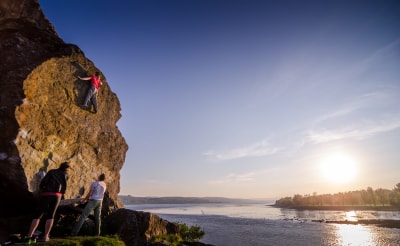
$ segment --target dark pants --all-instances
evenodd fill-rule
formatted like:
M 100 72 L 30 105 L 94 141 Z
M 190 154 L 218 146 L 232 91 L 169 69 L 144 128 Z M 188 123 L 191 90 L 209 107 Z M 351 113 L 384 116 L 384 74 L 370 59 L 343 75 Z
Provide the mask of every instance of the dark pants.
M 90 99 L 91 101 L 94 106 L 95 111 L 97 112 L 98 108 L 97 101 L 97 96 L 98 90 L 93 86 L 91 86 L 88 91 L 84 102 L 83 104 L 86 108 L 88 105 Z
M 84 209 L 77 224 L 74 227 L 72 231 L 72 235 L 77 235 L 79 232 L 86 218 L 89 216 L 90 212 L 94 210 L 96 231 L 95 232 L 97 236 L 100 235 L 101 220 L 102 200 L 89 200 Z
M 48 195 L 50 196 L 40 196 L 39 198 L 38 205 L 36 209 L 34 216 L 35 219 L 41 219 L 42 215 L 46 213 L 45 219 L 54 219 L 55 214 L 59 204 L 61 200 L 61 196 L 54 196 Z

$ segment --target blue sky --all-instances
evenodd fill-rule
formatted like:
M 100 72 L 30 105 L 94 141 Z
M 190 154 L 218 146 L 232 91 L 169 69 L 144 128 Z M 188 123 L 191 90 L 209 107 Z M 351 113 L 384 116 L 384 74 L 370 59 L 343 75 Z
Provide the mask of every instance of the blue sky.
M 137 196 L 219 196 L 241 198 L 278 198 L 297 194 L 326 193 L 373 188 L 393 188 L 399 181 L 400 165 L 400 1 L 267 1 L 179 0 L 118 1 L 38 0 L 45 14 L 65 42 L 77 44 L 104 74 L 112 90 L 117 94 L 122 106 L 122 117 L 117 124 L 129 146 L 121 176 L 121 194 Z

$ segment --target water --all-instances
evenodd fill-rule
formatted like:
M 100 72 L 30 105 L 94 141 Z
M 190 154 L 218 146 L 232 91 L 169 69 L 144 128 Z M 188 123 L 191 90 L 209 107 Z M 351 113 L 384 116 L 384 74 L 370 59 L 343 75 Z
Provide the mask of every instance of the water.
M 248 246 L 291 245 L 299 246 L 322 245 L 337 246 L 341 245 L 352 246 L 389 246 L 400 245 L 400 229 L 384 228 L 373 226 L 336 224 L 312 222 L 312 220 L 346 220 L 355 221 L 359 219 L 393 219 L 400 220 L 400 212 L 392 212 L 356 211 L 349 212 L 337 211 L 298 211 L 290 209 L 282 209 L 266 206 L 262 204 L 243 204 L 239 205 L 229 204 L 153 204 L 151 205 L 126 205 L 128 209 L 150 212 L 158 215 L 162 218 L 172 222 L 180 222 L 201 227 L 206 232 L 202 242 L 219 246 Z

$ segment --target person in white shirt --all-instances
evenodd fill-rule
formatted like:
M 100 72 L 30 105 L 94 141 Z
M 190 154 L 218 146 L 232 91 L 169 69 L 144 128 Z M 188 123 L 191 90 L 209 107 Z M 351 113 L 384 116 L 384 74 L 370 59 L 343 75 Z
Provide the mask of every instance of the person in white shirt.
M 95 217 L 96 235 L 100 235 L 101 219 L 102 202 L 106 188 L 106 183 L 104 182 L 105 178 L 104 173 L 98 176 L 98 180 L 92 183 L 89 192 L 84 199 L 81 200 L 81 203 L 88 201 L 82 213 L 78 222 L 74 227 L 72 231 L 71 235 L 76 236 L 79 232 L 86 218 L 89 216 L 90 212 L 94 210 Z

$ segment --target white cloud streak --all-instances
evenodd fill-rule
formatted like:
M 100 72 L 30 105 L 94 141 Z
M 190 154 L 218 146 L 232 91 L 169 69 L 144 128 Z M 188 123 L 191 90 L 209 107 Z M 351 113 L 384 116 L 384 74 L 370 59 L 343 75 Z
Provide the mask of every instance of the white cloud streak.
M 353 127 L 345 129 L 332 130 L 312 131 L 308 134 L 308 139 L 313 143 L 325 143 L 327 142 L 347 139 L 355 139 L 359 140 L 368 138 L 373 136 L 377 134 L 388 132 L 393 130 L 400 129 L 400 119 L 396 119 L 394 120 L 385 122 L 370 124 L 365 126 Z
M 372 105 L 376 105 L 380 102 L 385 101 L 385 102 L 389 101 L 388 95 L 383 92 L 373 92 L 375 93 L 371 93 L 363 95 L 361 97 L 354 101 L 349 103 L 344 107 L 339 109 L 339 110 L 323 115 L 316 120 L 316 124 L 324 121 L 341 117 L 343 117 L 363 108 L 364 108 L 368 107 Z
M 215 180 L 209 182 L 212 184 L 231 184 L 236 183 L 249 182 L 253 180 L 254 180 L 254 176 L 257 174 L 253 172 L 248 172 L 250 173 L 238 174 L 232 174 L 234 173 L 229 174 L 222 178 L 218 180 Z
M 386 59 L 387 56 L 391 56 L 395 54 L 395 52 L 397 52 L 400 45 L 400 37 L 389 44 L 379 49 L 369 57 L 363 62 L 363 68 L 366 69 L 374 64 L 375 62 L 380 61 L 383 59 Z
M 203 154 L 214 160 L 221 161 L 236 159 L 250 157 L 256 157 L 272 155 L 278 152 L 280 149 L 272 146 L 265 140 L 244 147 L 223 151 L 215 151 L 211 150 Z
M 395 108 L 397 107 L 394 105 L 398 103 L 397 96 L 392 94 L 389 92 L 374 92 L 362 96 L 338 110 L 321 116 L 314 123 L 314 128 L 319 128 L 323 130 L 312 130 L 307 132 L 307 142 L 316 143 L 324 143 L 332 141 L 348 139 L 355 139 L 359 140 L 368 138 L 378 134 L 388 132 L 400 128 L 400 115 L 397 111 L 390 113 L 385 110 L 388 106 Z M 352 122 L 343 127 L 330 128 L 328 127 L 322 127 L 325 125 L 337 121 Z M 375 107 L 376 114 L 372 115 L 363 115 L 362 112 L 370 109 Z M 384 109 L 379 114 L 377 108 Z

